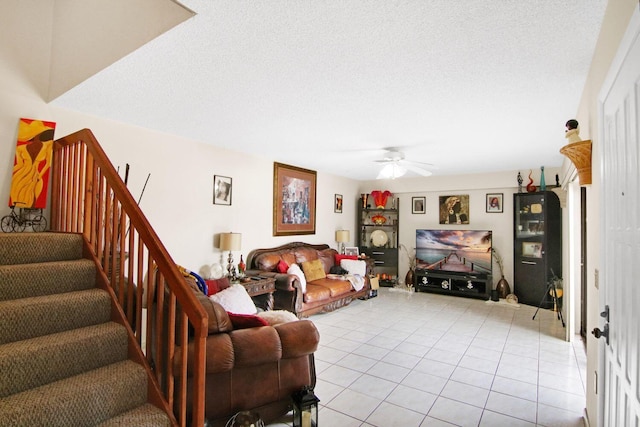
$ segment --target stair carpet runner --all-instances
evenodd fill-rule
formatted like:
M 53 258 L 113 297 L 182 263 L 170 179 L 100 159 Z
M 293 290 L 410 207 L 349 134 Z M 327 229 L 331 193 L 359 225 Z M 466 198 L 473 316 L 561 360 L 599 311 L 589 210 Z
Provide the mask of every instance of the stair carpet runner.
M 147 378 L 144 368 L 128 358 L 127 329 L 111 320 L 111 304 L 108 294 L 95 286 L 96 271 L 93 262 L 82 258 L 82 239 L 81 235 L 62 233 L 1 233 L 0 238 L 0 426 L 171 426 L 168 416 L 162 410 L 147 402 Z

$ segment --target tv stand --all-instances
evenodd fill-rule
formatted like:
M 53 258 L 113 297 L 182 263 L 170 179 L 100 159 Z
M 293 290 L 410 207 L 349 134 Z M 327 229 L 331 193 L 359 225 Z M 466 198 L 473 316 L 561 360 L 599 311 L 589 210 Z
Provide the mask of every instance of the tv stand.
M 420 291 L 436 293 L 448 295 L 475 298 L 489 300 L 492 287 L 492 275 L 488 274 L 483 274 L 440 271 L 436 272 L 425 270 L 416 270 L 415 290 Z

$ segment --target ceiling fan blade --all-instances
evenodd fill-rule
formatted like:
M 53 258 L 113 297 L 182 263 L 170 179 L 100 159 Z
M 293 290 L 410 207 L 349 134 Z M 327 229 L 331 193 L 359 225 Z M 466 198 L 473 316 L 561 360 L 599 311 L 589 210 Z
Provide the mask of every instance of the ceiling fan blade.
M 436 168 L 438 167 L 431 163 L 417 161 L 411 160 L 404 160 L 404 162 L 407 162 L 416 165 L 423 165 L 431 169 L 438 169 Z
M 406 168 L 408 170 L 418 174 L 425 177 L 433 175 L 432 174 L 432 172 L 421 168 L 411 164 L 412 163 L 406 162 L 402 162 L 402 167 Z

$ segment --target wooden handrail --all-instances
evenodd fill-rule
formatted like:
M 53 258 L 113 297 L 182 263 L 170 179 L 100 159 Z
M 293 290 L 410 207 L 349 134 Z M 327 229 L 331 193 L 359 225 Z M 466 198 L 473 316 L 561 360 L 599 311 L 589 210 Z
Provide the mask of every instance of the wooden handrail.
M 51 180 L 51 231 L 81 233 L 87 242 L 91 255 L 102 268 L 100 275 L 111 289 L 130 334 L 150 375 L 149 398 L 156 406 L 168 408 L 174 423 L 184 426 L 190 421 L 193 426 L 204 426 L 205 344 L 207 333 L 207 314 L 190 289 L 185 286 L 183 278 L 169 254 L 90 130 L 84 129 L 55 141 Z M 193 375 L 191 383 L 186 381 L 187 364 L 186 351 L 188 341 L 194 344 Z M 187 393 L 191 396 L 192 407 L 187 407 Z M 182 361 L 183 366 L 173 366 L 174 359 Z M 179 351 L 183 357 L 173 357 Z

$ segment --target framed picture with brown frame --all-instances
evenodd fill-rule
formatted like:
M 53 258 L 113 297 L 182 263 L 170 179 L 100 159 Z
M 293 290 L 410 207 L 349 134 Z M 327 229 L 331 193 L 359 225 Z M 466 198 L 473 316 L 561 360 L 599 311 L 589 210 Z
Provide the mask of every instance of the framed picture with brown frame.
M 335 194 L 334 197 L 334 212 L 337 213 L 342 213 L 343 200 L 343 196 L 340 194 Z
M 213 204 L 226 205 L 230 206 L 232 203 L 232 178 L 218 175 L 214 175 L 214 185 Z
M 310 170 L 274 162 L 273 199 L 273 236 L 315 234 L 316 218 L 316 194 L 317 172 Z

